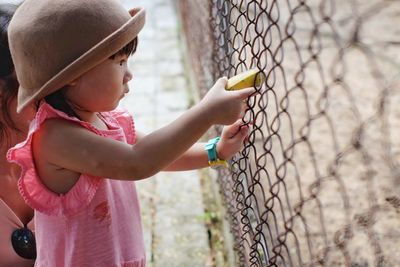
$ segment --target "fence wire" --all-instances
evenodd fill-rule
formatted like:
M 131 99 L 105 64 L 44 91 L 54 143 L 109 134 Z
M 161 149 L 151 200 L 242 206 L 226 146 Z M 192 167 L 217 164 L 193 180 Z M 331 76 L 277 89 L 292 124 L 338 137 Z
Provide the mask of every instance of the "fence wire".
M 400 127 L 400 1 L 352 0 L 211 0 L 207 1 L 181 0 L 179 6 L 188 49 L 200 94 L 204 94 L 219 76 L 232 76 L 255 66 L 268 77 L 259 89 L 261 93 L 248 101 L 249 108 L 243 121 L 250 126 L 249 142 L 235 159 L 230 170 L 221 170 L 218 178 L 227 208 L 232 233 L 235 238 L 235 248 L 238 266 L 400 266 Z

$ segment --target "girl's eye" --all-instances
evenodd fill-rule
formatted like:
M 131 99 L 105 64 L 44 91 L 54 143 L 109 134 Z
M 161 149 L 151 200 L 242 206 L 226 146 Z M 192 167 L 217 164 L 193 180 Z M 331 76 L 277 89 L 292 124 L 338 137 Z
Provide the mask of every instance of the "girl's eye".
M 121 60 L 119 63 L 120 66 L 124 66 L 122 65 L 124 64 L 128 61 L 124 60 Z

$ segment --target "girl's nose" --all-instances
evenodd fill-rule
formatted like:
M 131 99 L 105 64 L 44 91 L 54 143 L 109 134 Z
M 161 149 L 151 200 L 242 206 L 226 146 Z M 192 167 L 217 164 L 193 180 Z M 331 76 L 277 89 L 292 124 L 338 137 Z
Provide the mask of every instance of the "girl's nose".
M 129 82 L 131 79 L 132 81 L 133 76 L 131 72 L 131 71 L 128 70 L 125 75 L 124 78 L 124 79 L 123 83 L 125 84 Z

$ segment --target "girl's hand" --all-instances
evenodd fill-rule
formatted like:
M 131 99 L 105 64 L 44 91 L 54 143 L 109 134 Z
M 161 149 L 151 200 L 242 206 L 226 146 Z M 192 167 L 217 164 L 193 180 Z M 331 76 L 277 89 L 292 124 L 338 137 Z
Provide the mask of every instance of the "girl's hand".
M 234 124 L 224 127 L 221 136 L 221 138 L 217 145 L 217 154 L 219 159 L 229 160 L 235 154 L 242 149 L 245 140 L 247 136 L 249 131 L 249 127 L 243 124 L 241 119 L 235 122 Z
M 254 88 L 247 88 L 236 91 L 229 91 L 225 90 L 227 79 L 226 77 L 217 80 L 213 87 L 207 93 L 200 103 L 202 105 L 203 109 L 207 111 L 210 120 L 214 124 L 230 125 L 243 116 L 243 111 L 246 106 L 246 100 L 253 94 L 258 91 Z

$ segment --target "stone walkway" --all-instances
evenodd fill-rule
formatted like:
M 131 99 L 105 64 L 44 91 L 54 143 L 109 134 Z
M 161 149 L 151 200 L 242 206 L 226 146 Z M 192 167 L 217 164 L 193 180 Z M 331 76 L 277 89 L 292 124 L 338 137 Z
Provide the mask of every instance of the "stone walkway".
M 145 27 L 139 35 L 139 46 L 136 54 L 131 58 L 129 63 L 132 70 L 134 78 L 130 85 L 131 90 L 127 98 L 122 101 L 121 106 L 131 111 L 135 118 L 136 128 L 142 132 L 149 133 L 171 122 L 186 110 L 193 101 L 187 83 L 183 63 L 178 20 L 173 0 L 139 0 L 135 1 L 123 1 L 126 7 L 141 6 L 145 8 L 147 13 L 147 19 Z M 200 267 L 209 266 L 209 249 L 206 229 L 204 225 L 200 183 L 197 170 L 188 172 L 161 173 L 152 178 L 137 183 L 140 195 L 149 267 Z

